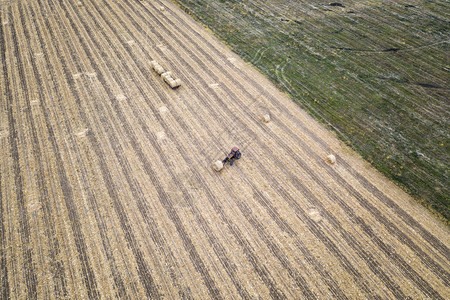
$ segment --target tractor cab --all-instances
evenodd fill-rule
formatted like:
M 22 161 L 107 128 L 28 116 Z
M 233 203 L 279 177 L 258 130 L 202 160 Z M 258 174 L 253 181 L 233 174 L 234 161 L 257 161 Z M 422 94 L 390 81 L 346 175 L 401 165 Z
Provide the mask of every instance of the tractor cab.
M 232 148 L 230 153 L 227 156 L 222 162 L 224 164 L 229 161 L 231 166 L 232 165 L 233 165 L 235 159 L 240 159 L 241 155 L 241 151 L 240 153 L 238 146 L 237 148 L 236 146 Z

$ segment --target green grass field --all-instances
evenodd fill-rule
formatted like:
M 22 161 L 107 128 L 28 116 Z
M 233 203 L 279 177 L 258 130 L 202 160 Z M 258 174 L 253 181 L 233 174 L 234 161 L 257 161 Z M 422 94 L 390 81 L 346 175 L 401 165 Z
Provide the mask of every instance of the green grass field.
M 450 4 L 445 1 L 346 1 L 332 3 L 325 1 L 263 1 L 249 0 L 227 1 L 175 0 L 183 9 L 209 28 L 238 54 L 265 74 L 281 89 L 287 92 L 306 110 L 337 133 L 342 140 L 353 148 L 385 175 L 397 182 L 416 197 L 418 201 L 439 215 L 448 223 L 450 213 L 448 179 L 449 167 L 449 54 Z

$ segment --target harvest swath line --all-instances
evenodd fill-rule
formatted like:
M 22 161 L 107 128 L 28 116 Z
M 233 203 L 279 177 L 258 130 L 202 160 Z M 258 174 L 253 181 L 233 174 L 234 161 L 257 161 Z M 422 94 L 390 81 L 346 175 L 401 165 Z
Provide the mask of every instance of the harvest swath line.
M 3 203 L 2 182 L 3 184 L 2 177 L 3 168 L 0 168 L 0 209 L 2 209 L 2 213 L 0 215 L 0 238 L 1 244 L 0 249 L 1 251 L 0 256 L 0 271 L 2 275 L 0 278 L 1 297 L 4 299 L 10 298 L 10 290 L 8 276 L 7 260 L 6 241 L 4 221 L 4 216 L 5 216 L 3 208 L 4 207 Z M 0 87 L 4 88 L 6 95 L 9 90 L 9 85 L 8 81 L 6 77 L 7 72 L 5 42 L 3 30 L 3 26 L 0 26 L 0 56 L 3 73 L 5 78 L 5 82 L 1 81 Z M 1 10 L 0 13 L 0 25 L 3 21 Z M 4 160 L 4 158 L 1 159 Z
M 11 133 L 7 139 L 0 122 L 0 141 L 6 152 L 0 166 L 0 227 L 1 255 L 1 287 L 6 287 L 6 296 L 13 298 L 31 297 L 46 298 L 53 294 L 70 298 L 287 298 L 406 298 L 414 295 L 444 298 L 448 295 L 448 262 L 430 249 L 397 218 L 387 219 L 393 213 L 377 205 L 371 193 L 363 187 L 354 184 L 353 161 L 348 154 L 333 167 L 323 163 L 321 156 L 338 151 L 324 131 L 295 118 L 283 95 L 279 100 L 273 89 L 259 90 L 271 101 L 272 122 L 263 125 L 258 116 L 258 88 L 266 83 L 225 60 L 223 67 L 219 63 L 227 52 L 208 39 L 210 47 L 203 47 L 197 27 L 186 23 L 184 36 L 172 21 L 185 22 L 178 12 L 166 9 L 167 14 L 142 7 L 139 2 L 90 1 L 79 4 L 50 0 L 12 3 L 9 9 L 11 21 L 0 28 L 0 61 L 5 75 L 0 85 L 8 97 L 5 112 Z M 246 143 L 244 159 L 219 174 L 210 169 L 210 162 L 221 149 L 236 141 Z M 184 85 L 174 92 L 149 70 L 148 62 L 155 58 L 183 79 Z M 29 264 L 35 276 L 34 293 L 26 276 L 21 275 L 23 249 L 29 249 L 32 260 Z M 11 227 L 20 219 L 30 221 L 28 237 L 15 246 L 12 241 L 25 233 Z M 22 181 L 22 203 L 15 203 L 17 196 L 11 183 L 17 181 L 18 174 Z M 34 188 L 43 208 L 33 209 L 30 193 Z M 15 126 L 16 155 L 6 159 L 13 151 L 11 126 Z M 442 236 L 445 231 L 426 222 L 426 233 L 433 229 Z M 25 214 L 13 214 L 5 208 L 11 207 L 28 210 Z M 319 212 L 319 221 L 309 214 L 310 207 Z M 309 145 L 310 140 L 318 139 L 328 147 L 325 152 L 319 142 Z M 393 202 L 383 186 L 379 192 Z M 412 211 L 422 222 L 421 210 Z M 362 171 L 361 179 L 374 181 Z M 155 47 L 156 43 L 164 43 L 165 49 Z M 0 11 L 0 25 L 4 15 L 3 7 Z M 19 166 L 18 173 L 6 173 Z M 415 222 L 414 215 L 405 214 Z M 345 162 L 350 170 L 341 167 Z

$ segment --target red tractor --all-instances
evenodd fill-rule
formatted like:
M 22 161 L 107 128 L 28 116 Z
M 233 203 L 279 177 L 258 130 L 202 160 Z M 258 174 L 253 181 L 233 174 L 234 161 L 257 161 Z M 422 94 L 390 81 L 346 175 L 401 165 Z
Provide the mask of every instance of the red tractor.
M 229 161 L 231 166 L 232 165 L 233 165 L 235 159 L 240 159 L 241 155 L 241 152 L 240 152 L 238 147 L 234 146 L 231 151 L 227 156 L 222 162 L 224 164 Z

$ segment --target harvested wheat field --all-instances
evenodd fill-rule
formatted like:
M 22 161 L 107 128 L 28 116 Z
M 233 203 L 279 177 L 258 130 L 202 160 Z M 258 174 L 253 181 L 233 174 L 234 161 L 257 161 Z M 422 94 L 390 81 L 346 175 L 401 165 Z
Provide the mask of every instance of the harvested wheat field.
M 0 0 L 0 181 L 1 299 L 94 299 L 98 298 L 231 299 L 382 298 L 449 299 L 449 229 L 429 212 L 339 141 L 263 77 L 169 1 L 108 1 Z M 217 172 L 213 168 L 213 163 L 224 158 L 233 146 L 238 146 L 243 154 L 241 159 Z M 153 60 L 172 75 L 164 80 L 151 68 Z

